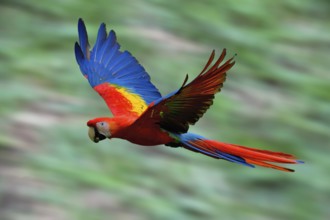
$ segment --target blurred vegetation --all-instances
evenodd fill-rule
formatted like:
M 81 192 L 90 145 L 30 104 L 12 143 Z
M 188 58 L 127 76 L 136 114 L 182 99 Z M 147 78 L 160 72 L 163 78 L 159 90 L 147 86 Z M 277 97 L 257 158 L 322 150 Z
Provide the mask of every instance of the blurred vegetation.
M 64 1 L 36 0 L 5 0 L 0 2 L 0 95 L 0 219 L 58 219 L 100 220 L 104 219 L 330 219 L 330 174 L 329 146 L 330 140 L 330 78 L 329 71 L 330 27 L 330 1 L 295 0 L 279 1 L 261 0 L 251 1 L 209 0 L 205 1 L 187 0 L 170 1 L 152 0 L 103 1 L 71 0 Z M 214 105 L 192 131 L 208 137 L 238 144 L 291 153 L 304 160 L 307 164 L 292 166 L 297 172 L 292 174 L 261 168 L 252 169 L 213 159 L 181 149 L 140 147 L 121 140 L 105 141 L 96 145 L 88 140 L 86 123 L 89 118 L 110 114 L 101 98 L 90 88 L 87 81 L 82 77 L 74 57 L 73 46 L 77 38 L 77 21 L 80 16 L 86 21 L 91 43 L 95 41 L 98 25 L 104 21 L 108 28 L 115 30 L 122 48 L 131 52 L 145 67 L 157 87 L 165 94 L 179 87 L 186 73 L 190 73 L 190 79 L 197 75 L 207 60 L 212 48 L 219 52 L 225 47 L 231 57 L 237 52 L 236 64 L 230 72 L 222 92 L 217 97 Z

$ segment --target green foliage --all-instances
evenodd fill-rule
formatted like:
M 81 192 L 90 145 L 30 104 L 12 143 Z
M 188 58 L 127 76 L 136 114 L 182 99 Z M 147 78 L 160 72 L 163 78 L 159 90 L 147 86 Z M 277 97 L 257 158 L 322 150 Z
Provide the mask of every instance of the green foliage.
M 330 215 L 328 206 L 330 189 L 329 163 L 330 105 L 329 55 L 329 2 L 306 0 L 272 1 L 268 0 L 248 1 L 213 0 L 201 1 L 162 1 L 158 0 L 66 1 L 9 0 L 0 2 L 0 78 L 1 105 L 0 110 L 1 129 L 0 142 L 0 204 L 7 204 L 6 209 L 0 208 L 0 219 L 45 219 L 50 216 L 56 219 L 271 219 L 328 219 Z M 260 168 L 252 169 L 209 158 L 180 149 L 160 147 L 139 147 L 121 140 L 104 141 L 96 145 L 88 140 L 86 122 L 90 118 L 110 114 L 102 100 L 90 87 L 80 73 L 74 57 L 73 46 L 77 38 L 77 21 L 80 16 L 84 19 L 88 29 L 91 44 L 95 42 L 98 25 L 104 21 L 109 29 L 115 29 L 122 48 L 131 52 L 149 72 L 153 81 L 164 95 L 179 87 L 187 72 L 191 79 L 200 72 L 212 49 L 216 49 L 218 55 L 225 46 L 230 56 L 236 54 L 236 64 L 230 72 L 221 93 L 216 98 L 214 105 L 192 131 L 211 138 L 243 145 L 291 153 L 304 160 L 307 164 L 292 166 L 297 173 L 291 174 Z

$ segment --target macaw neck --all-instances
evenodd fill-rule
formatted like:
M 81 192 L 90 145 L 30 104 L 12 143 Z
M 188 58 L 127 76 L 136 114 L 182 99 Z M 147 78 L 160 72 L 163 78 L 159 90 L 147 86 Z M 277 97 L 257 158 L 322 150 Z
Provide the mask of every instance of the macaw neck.
M 119 133 L 131 125 L 137 118 L 135 117 L 129 117 L 119 116 L 121 117 L 117 117 L 109 118 L 110 130 L 111 134 L 113 137 L 117 137 L 118 132 Z

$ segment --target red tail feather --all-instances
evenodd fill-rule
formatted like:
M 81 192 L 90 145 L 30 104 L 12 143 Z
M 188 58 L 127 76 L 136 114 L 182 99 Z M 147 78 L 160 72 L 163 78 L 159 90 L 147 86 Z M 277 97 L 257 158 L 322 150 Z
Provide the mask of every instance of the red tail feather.
M 301 162 L 295 159 L 295 157 L 289 154 L 278 152 L 274 152 L 266 150 L 262 150 L 241 146 L 232 144 L 224 143 L 212 140 L 197 139 L 189 141 L 189 145 L 193 146 L 193 149 L 207 155 L 221 159 L 228 159 L 233 162 L 238 162 L 242 164 L 243 163 L 236 158 L 242 158 L 247 164 L 244 165 L 251 164 L 261 166 L 289 172 L 293 172 L 294 170 L 272 164 L 270 163 L 277 163 L 296 164 Z M 232 156 L 237 157 L 232 160 Z

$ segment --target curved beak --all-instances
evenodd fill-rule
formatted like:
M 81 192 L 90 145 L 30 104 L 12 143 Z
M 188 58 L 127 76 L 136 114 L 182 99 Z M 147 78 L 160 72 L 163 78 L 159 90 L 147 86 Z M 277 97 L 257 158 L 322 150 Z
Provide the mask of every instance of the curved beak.
M 106 136 L 103 135 L 99 133 L 95 127 L 89 127 L 88 134 L 89 137 L 93 142 L 97 143 L 102 140 L 106 139 Z

